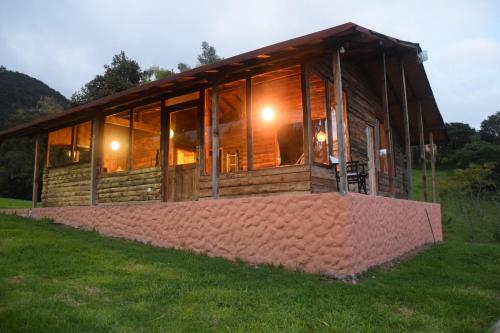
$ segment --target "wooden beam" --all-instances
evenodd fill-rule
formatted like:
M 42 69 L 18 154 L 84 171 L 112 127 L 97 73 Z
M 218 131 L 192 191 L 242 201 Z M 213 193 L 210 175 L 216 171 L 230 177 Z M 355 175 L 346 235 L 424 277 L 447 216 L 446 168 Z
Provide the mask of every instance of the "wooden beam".
M 335 109 L 337 129 L 337 136 L 339 160 L 339 193 L 343 195 L 347 194 L 348 190 L 346 165 L 347 161 L 345 135 L 345 123 L 343 105 L 342 80 L 340 56 L 340 49 L 338 49 L 333 52 L 332 62 L 334 83 L 335 95 Z
M 102 138 L 104 117 L 101 115 L 96 115 L 92 121 L 91 155 L 90 172 L 90 200 L 89 205 L 93 206 L 97 205 L 97 188 L 98 176 L 101 170 L 102 162 Z
M 387 76 L 386 57 L 385 52 L 381 51 L 381 70 L 382 74 L 381 78 L 382 94 L 382 106 L 383 108 L 386 136 L 388 143 L 387 152 L 386 152 L 388 168 L 389 188 L 390 193 L 391 197 L 395 197 L 395 192 L 394 179 L 395 175 L 394 160 L 394 149 L 392 132 L 391 121 L 388 99 L 388 81 Z
M 400 64 L 402 88 L 401 92 L 402 96 L 402 105 L 404 121 L 405 148 L 406 162 L 406 173 L 407 187 L 406 187 L 408 199 L 412 198 L 413 185 L 412 178 L 412 157 L 411 150 L 409 117 L 409 113 L 407 99 L 407 93 L 405 73 L 404 64 L 401 58 Z
M 311 140 L 312 125 L 310 105 L 310 98 L 309 71 L 306 64 L 301 64 L 301 90 L 303 113 L 303 151 L 305 164 L 312 165 L 312 138 Z
M 214 84 L 212 88 L 212 195 L 213 199 L 218 199 L 219 195 L 219 135 L 218 120 L 219 110 L 218 103 L 219 91 L 218 84 Z
M 170 115 L 166 109 L 165 104 L 165 99 L 162 99 L 161 102 L 160 112 L 161 118 L 161 129 L 160 140 L 161 162 L 161 180 L 162 178 L 161 187 L 161 198 L 163 202 L 167 202 L 168 198 L 168 178 L 169 158 L 170 126 Z
M 418 112 L 418 125 L 420 144 L 420 161 L 422 165 L 422 182 L 424 201 L 427 201 L 427 171 L 426 160 L 425 145 L 424 128 L 422 110 L 421 102 L 418 102 L 417 106 Z
M 333 122 L 331 108 L 331 103 L 330 86 L 331 84 L 329 79 L 325 80 L 325 106 L 327 122 L 328 144 L 328 155 L 334 155 L 333 154 L 334 150 L 334 146 L 333 144 L 334 140 L 333 135 Z M 331 156 L 328 156 L 328 162 L 329 166 L 331 164 L 330 157 Z
M 38 133 L 35 138 L 34 166 L 33 177 L 32 201 L 32 208 L 36 208 L 36 207 L 38 200 L 38 191 L 39 185 L 38 187 L 40 172 L 40 166 L 39 168 L 41 153 L 41 135 L 42 134 Z
M 432 188 L 432 202 L 437 202 L 436 185 L 436 148 L 434 145 L 433 133 L 431 131 L 429 134 L 429 139 L 431 150 L 431 168 Z
M 245 83 L 245 97 L 246 123 L 247 131 L 246 135 L 247 145 L 247 167 L 248 171 L 253 170 L 253 145 L 252 112 L 252 86 L 251 77 L 247 77 Z

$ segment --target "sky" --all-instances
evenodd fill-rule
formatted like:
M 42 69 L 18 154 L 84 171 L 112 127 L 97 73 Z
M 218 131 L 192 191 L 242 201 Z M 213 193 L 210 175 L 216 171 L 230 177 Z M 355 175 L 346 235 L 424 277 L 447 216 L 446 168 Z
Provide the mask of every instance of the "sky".
M 96 75 L 103 72 L 103 65 L 111 62 L 113 55 L 123 50 L 143 68 L 155 65 L 166 68 L 175 68 L 178 61 L 194 65 L 202 41 L 206 40 L 217 49 L 219 56 L 228 57 L 291 38 L 314 32 L 347 22 L 352 22 L 387 35 L 420 44 L 430 57 L 424 64 L 440 110 L 446 122 L 466 122 L 477 128 L 488 115 L 500 110 L 500 0 L 442 1 L 438 0 L 402 1 L 339 1 L 335 0 L 241 1 L 174 1 L 132 0 L 110 1 L 104 0 L 70 1 L 2 0 L 0 7 L 0 64 L 11 70 L 22 72 L 39 79 L 68 97 Z

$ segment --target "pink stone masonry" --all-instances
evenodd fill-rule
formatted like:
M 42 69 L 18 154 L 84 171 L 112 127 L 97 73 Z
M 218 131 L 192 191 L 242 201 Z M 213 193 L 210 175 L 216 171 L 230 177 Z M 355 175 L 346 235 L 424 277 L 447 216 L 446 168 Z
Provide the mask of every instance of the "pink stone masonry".
M 441 217 L 440 205 L 413 201 L 363 195 L 351 193 L 343 197 L 336 193 L 292 195 L 170 203 L 156 203 L 136 205 L 35 208 L 30 214 L 35 219 L 48 218 L 57 223 L 93 230 L 105 235 L 135 240 L 160 246 L 192 250 L 212 256 L 224 257 L 231 260 L 238 259 L 254 264 L 264 263 L 283 266 L 290 269 L 339 277 L 353 276 L 375 266 L 391 260 L 421 245 L 442 240 Z

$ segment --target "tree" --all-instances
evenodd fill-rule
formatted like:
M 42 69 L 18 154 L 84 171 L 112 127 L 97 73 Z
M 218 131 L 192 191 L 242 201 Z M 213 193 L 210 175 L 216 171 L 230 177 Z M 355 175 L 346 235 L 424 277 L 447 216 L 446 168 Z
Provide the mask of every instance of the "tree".
M 151 66 L 151 67 L 144 71 L 143 78 L 143 83 L 149 82 L 152 81 L 162 79 L 175 74 L 175 72 L 172 68 L 171 70 L 162 68 L 158 66 Z
M 177 67 L 179 72 L 181 73 L 192 69 L 191 66 L 188 65 L 182 62 L 181 62 L 179 63 L 178 63 Z
M 481 123 L 480 136 L 482 140 L 492 143 L 496 144 L 500 144 L 500 111 L 497 111 L 495 114 L 491 115 L 485 120 Z
M 443 164 L 449 163 L 451 158 L 457 150 L 461 149 L 467 144 L 471 142 L 476 134 L 475 128 L 471 128 L 469 124 L 457 122 L 451 123 L 445 123 L 449 141 L 440 145 L 439 162 Z
M 199 57 L 197 57 L 199 65 L 205 65 L 214 63 L 221 60 L 223 59 L 221 57 L 217 55 L 216 49 L 212 46 L 211 46 L 207 43 L 209 42 L 203 41 L 201 47 L 202 53 L 197 56 Z
M 120 53 L 114 56 L 111 65 L 104 65 L 105 71 L 103 75 L 96 75 L 94 79 L 85 84 L 80 91 L 75 92 L 71 97 L 71 105 L 77 105 L 89 102 L 96 99 L 107 96 L 120 91 L 139 85 L 144 77 L 144 71 L 143 73 L 137 61 L 130 59 L 126 56 L 124 51 L 121 51 Z

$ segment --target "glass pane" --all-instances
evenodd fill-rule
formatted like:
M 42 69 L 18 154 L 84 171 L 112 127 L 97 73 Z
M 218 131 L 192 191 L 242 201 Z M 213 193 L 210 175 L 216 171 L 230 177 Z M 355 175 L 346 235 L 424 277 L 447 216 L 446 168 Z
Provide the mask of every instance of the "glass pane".
M 247 169 L 246 117 L 245 106 L 245 80 L 241 80 L 219 86 L 219 138 L 220 160 L 220 171 L 223 173 L 237 172 Z M 205 116 L 205 126 L 206 140 L 208 149 L 206 149 L 205 162 L 206 166 L 205 171 L 210 173 L 212 160 L 211 141 L 211 90 L 207 92 L 208 100 Z
M 120 113 L 108 116 L 105 119 L 103 145 L 103 164 L 104 172 L 108 172 L 123 171 L 128 169 L 129 134 L 130 122 L 130 111 L 126 111 Z
M 71 155 L 72 157 L 72 151 L 71 147 L 72 141 L 72 127 L 67 127 L 62 129 L 55 131 L 49 133 L 48 138 L 49 160 L 49 166 L 58 166 L 70 163 L 72 162 Z
M 170 126 L 169 135 L 170 139 L 169 152 L 169 165 L 180 165 L 196 163 L 197 161 L 197 137 L 198 133 L 197 126 L 197 107 L 171 113 L 170 118 Z
M 335 106 L 335 90 L 332 82 L 330 85 L 330 99 L 332 124 L 333 146 L 334 151 L 332 155 L 333 155 L 334 160 L 338 160 L 338 151 L 337 132 L 337 128 Z M 350 151 L 349 130 L 347 113 L 346 96 L 345 92 L 343 92 L 343 103 L 344 125 L 346 145 L 346 156 L 347 160 L 350 160 Z
M 325 86 L 325 81 L 314 73 L 309 74 L 310 94 L 310 101 L 312 125 L 311 137 L 312 143 L 312 160 L 315 162 L 325 164 L 329 164 L 328 157 L 328 133 L 326 105 Z
M 388 142 L 387 137 L 386 128 L 385 124 L 381 122 L 379 125 L 380 146 L 379 150 L 380 170 L 382 172 L 386 174 L 388 174 L 388 155 L 387 157 L 388 150 Z
M 75 126 L 75 141 L 74 162 L 90 162 L 91 139 L 92 123 L 89 121 Z
M 138 108 L 133 110 L 132 141 L 132 169 L 139 169 L 159 166 L 161 121 L 160 103 L 155 103 L 144 107 Z
M 254 169 L 259 169 L 304 163 L 303 146 L 303 113 L 301 97 L 300 66 L 295 66 L 252 77 L 252 119 L 253 141 L 253 155 Z

